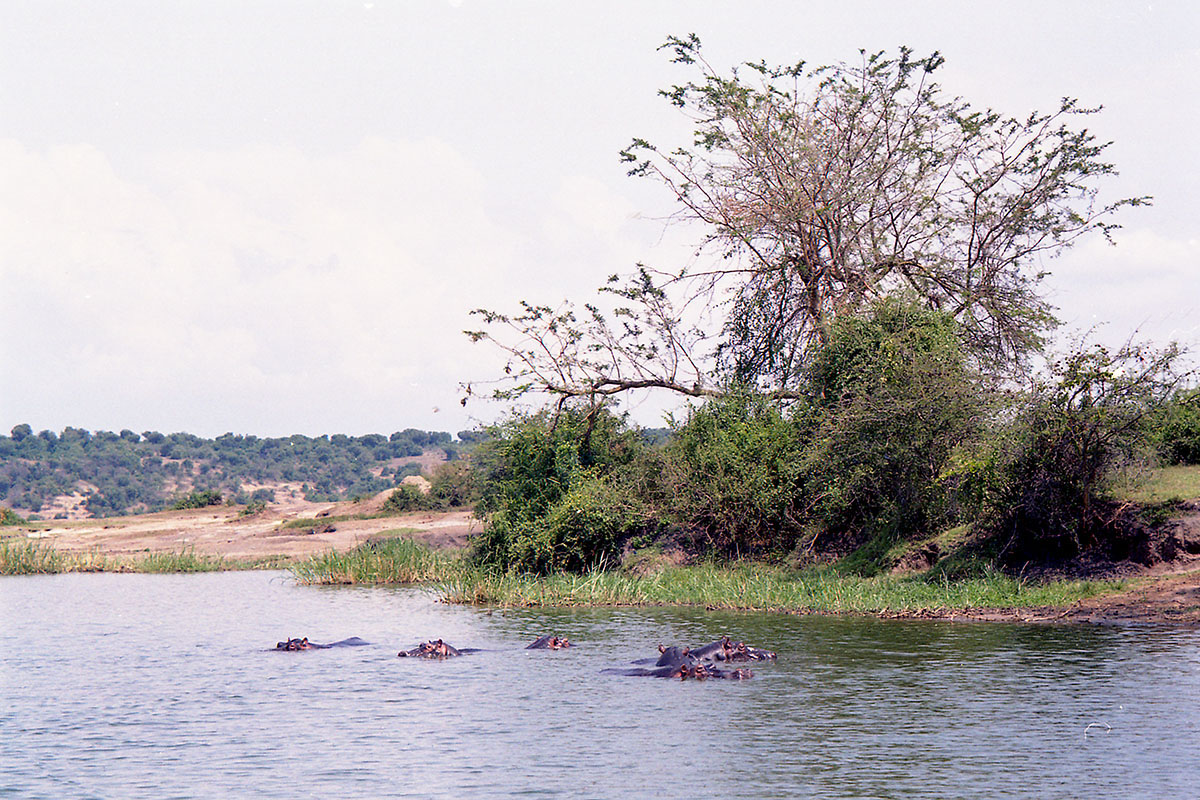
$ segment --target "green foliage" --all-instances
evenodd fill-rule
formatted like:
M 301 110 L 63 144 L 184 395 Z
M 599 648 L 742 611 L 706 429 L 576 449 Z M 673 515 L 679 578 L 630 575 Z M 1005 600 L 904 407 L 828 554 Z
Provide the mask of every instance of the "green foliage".
M 544 574 L 563 571 L 583 572 L 617 562 L 622 541 L 639 522 L 638 507 L 632 500 L 606 481 L 592 473 L 579 473 L 573 476 L 571 489 L 550 507 L 545 517 L 519 527 L 508 548 L 510 561 L 522 570 Z
M 476 511 L 485 520 L 484 530 L 473 539 L 478 560 L 507 569 L 544 572 L 553 569 L 583 570 L 594 566 L 630 522 L 628 515 L 601 506 L 615 501 L 615 489 L 602 485 L 608 475 L 631 462 L 640 449 L 639 438 L 621 420 L 600 406 L 587 411 L 565 409 L 555 415 L 548 412 L 515 417 L 489 430 L 487 439 L 473 454 L 480 496 Z
M 25 524 L 26 520 L 8 508 L 0 506 L 0 526 L 8 526 Z
M 222 504 L 223 500 L 221 493 L 215 490 L 199 490 L 191 493 L 177 500 L 172 507 L 176 510 L 191 509 L 197 509 L 209 506 Z
M 243 485 L 282 482 L 301 483 L 309 500 L 334 501 L 357 495 L 366 497 L 390 488 L 405 475 L 419 472 L 418 464 L 390 465 L 388 461 L 420 455 L 425 447 L 446 448 L 450 434 L 409 429 L 386 437 L 381 435 L 266 438 L 228 434 L 209 440 L 184 433 L 166 435 L 151 430 L 140 435 L 127 428 L 118 433 L 66 428 L 58 435 L 46 430 L 35 436 L 29 425 L 15 425 L 12 437 L 0 436 L 0 501 L 23 510 L 38 511 L 58 497 L 75 493 L 83 495 L 83 506 L 94 517 L 167 509 L 175 501 L 171 494 L 213 490 L 243 502 Z
M 381 510 L 386 514 L 402 513 L 421 510 L 428 510 L 433 508 L 433 504 L 428 496 L 417 487 L 409 484 L 405 484 L 397 487 L 386 499 Z
M 1151 422 L 1154 438 L 1163 460 L 1168 464 L 1200 464 L 1200 387 L 1176 391 L 1154 416 Z
M 970 470 L 963 471 L 978 485 L 974 490 L 1001 543 L 1000 555 L 1015 561 L 1073 556 L 1102 541 L 1112 522 L 1111 490 L 1114 480 L 1133 470 L 1143 470 L 1154 454 L 1150 423 L 1156 411 L 1167 401 L 1178 378 L 1172 370 L 1180 351 L 1173 346 L 1159 352 L 1142 346 L 1128 345 L 1113 353 L 1100 346 L 1077 349 L 1054 366 L 1053 378 L 1039 382 L 1027 396 L 1021 398 L 1010 421 L 1001 425 Z
M 0 575 L 54 574 L 62 571 L 63 565 L 62 557 L 51 547 L 35 542 L 14 542 L 0 541 Z
M 430 491 L 429 496 L 434 506 L 439 509 L 469 507 L 476 502 L 478 495 L 474 472 L 469 462 L 465 460 L 459 459 L 439 464 L 434 470 L 430 482 Z
M 910 537 L 946 524 L 951 510 L 947 489 L 938 479 L 955 448 L 969 440 L 978 424 L 984 395 L 962 352 L 957 324 L 950 316 L 903 299 L 891 298 L 876 303 L 866 315 L 843 315 L 832 323 L 827 342 L 815 353 L 808 379 L 812 405 L 800 410 L 807 436 L 803 462 L 808 507 L 818 530 L 849 536 L 849 545 L 858 545 L 884 529 L 899 537 Z
M 785 417 L 778 405 L 760 396 L 741 393 L 714 400 L 693 411 L 684 424 L 676 429 L 663 450 L 663 482 L 671 521 L 692 533 L 696 544 L 716 552 L 749 554 L 791 549 L 803 524 L 802 441 L 799 428 Z
M 902 298 L 885 298 L 862 313 L 838 317 L 807 359 L 806 392 L 810 399 L 788 409 L 760 394 L 736 393 L 707 402 L 678 427 L 663 449 L 662 488 L 672 523 L 692 533 L 696 544 L 721 554 L 748 554 L 794 550 L 846 552 L 876 540 L 884 552 L 894 540 L 924 533 L 950 520 L 953 509 L 948 490 L 938 479 L 953 450 L 973 435 L 983 403 L 983 393 L 961 350 L 958 326 L 951 317 Z M 862 551 L 863 570 L 870 571 L 868 552 Z
M 442 580 L 458 568 L 457 562 L 452 558 L 402 536 L 396 536 L 377 541 L 368 542 L 346 553 L 331 551 L 292 565 L 291 570 L 297 581 L 304 584 L 404 584 Z

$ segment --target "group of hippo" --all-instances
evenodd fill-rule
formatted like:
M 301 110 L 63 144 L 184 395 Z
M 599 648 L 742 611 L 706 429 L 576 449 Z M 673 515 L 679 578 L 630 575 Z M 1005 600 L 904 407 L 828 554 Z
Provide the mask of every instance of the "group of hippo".
M 659 656 L 634 661 L 635 668 L 616 668 L 601 670 L 603 674 L 703 680 L 708 678 L 742 680 L 752 678 L 754 673 L 746 668 L 722 669 L 716 665 L 740 662 L 776 660 L 776 653 L 731 640 L 727 635 L 718 640 L 700 647 L 659 646 Z M 411 657 L 431 659 L 442 659 L 480 652 L 477 648 L 458 648 L 438 639 L 420 643 L 412 649 L 398 653 L 398 657 Z M 292 651 L 366 645 L 370 644 L 357 637 L 326 644 L 312 643 L 306 637 L 289 639 L 276 644 L 275 651 Z M 564 649 L 573 646 L 566 638 L 544 634 L 524 649 Z

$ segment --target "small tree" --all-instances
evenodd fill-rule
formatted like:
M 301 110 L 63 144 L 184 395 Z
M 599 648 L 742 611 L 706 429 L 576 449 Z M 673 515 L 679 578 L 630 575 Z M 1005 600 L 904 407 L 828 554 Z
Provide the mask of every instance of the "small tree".
M 1039 382 L 1023 401 L 1013 421 L 1001 435 L 988 462 L 993 476 L 984 510 L 993 521 L 1000 537 L 1002 554 L 1011 560 L 1071 557 L 1096 544 L 1114 521 L 1109 489 L 1113 480 L 1127 470 L 1140 468 L 1154 458 L 1151 421 L 1184 377 L 1174 368 L 1181 351 L 1174 344 L 1160 351 L 1142 345 L 1128 344 L 1113 353 L 1100 345 L 1078 349 L 1054 365 L 1052 378 Z
M 1116 170 L 1102 158 L 1107 145 L 1074 123 L 1096 111 L 1067 98 L 1054 112 L 1009 118 L 944 95 L 932 78 L 944 59 L 937 53 L 919 59 L 907 50 L 814 69 L 751 63 L 725 74 L 705 61 L 695 35 L 666 41 L 675 62 L 697 71 L 695 78 L 661 93 L 696 125 L 692 145 L 664 149 L 637 138 L 622 154 L 632 173 L 662 183 L 679 202 L 679 218 L 703 223 L 713 263 L 665 274 L 642 268 L 627 282 L 613 276 L 604 292 L 618 307 L 605 314 L 597 303 L 556 307 L 526 304 L 516 316 L 480 310 L 486 327 L 469 335 L 497 343 L 510 356 L 498 395 L 509 398 L 530 391 L 593 399 L 639 389 L 660 388 L 698 397 L 720 394 L 730 385 L 755 387 L 779 398 L 798 397 L 813 344 L 825 340 L 832 318 L 861 311 L 880 298 L 902 290 L 956 320 L 967 353 L 1000 370 L 1038 349 L 1055 321 L 1039 287 L 1044 261 L 1092 231 L 1108 236 L 1117 210 L 1150 202 L 1145 196 L 1100 202 L 1099 183 Z M 713 315 L 712 325 L 702 325 L 701 307 Z

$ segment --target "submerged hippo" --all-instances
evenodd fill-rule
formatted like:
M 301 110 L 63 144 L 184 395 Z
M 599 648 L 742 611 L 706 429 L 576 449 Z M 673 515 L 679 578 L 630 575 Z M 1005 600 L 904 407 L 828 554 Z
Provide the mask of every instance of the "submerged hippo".
M 325 644 L 310 642 L 306 636 L 302 638 L 290 638 L 285 641 L 276 643 L 275 651 L 295 651 L 313 649 L 325 649 L 337 647 L 360 646 L 370 645 L 358 637 L 352 637 L 336 642 Z
M 552 635 L 545 635 L 540 637 L 524 649 L 549 649 L 556 650 L 570 647 L 573 645 L 564 637 L 560 637 Z
M 667 646 L 659 645 L 660 656 L 656 659 L 654 657 L 635 660 L 633 664 L 652 664 L 657 667 L 676 666 L 684 664 L 689 665 L 695 664 L 697 660 L 692 653 L 691 648 L 676 646 Z
M 442 659 L 477 652 L 477 649 L 471 648 L 458 649 L 440 639 L 421 643 L 412 649 L 398 653 L 398 657 L 415 657 L 431 659 Z
M 723 662 L 776 660 L 777 656 L 774 652 L 747 645 L 743 642 L 734 642 L 727 636 L 708 644 L 695 648 L 659 645 L 660 655 L 657 660 L 650 658 L 635 660 L 634 664 L 653 664 L 658 667 L 682 664 L 712 663 Z
M 753 677 L 753 672 L 748 669 L 722 670 L 710 665 L 702 663 L 683 663 L 647 668 L 621 669 L 609 669 L 601 670 L 602 674 L 611 674 L 629 676 L 637 676 L 703 680 L 711 678 L 718 679 L 747 680 Z
M 743 642 L 733 642 L 727 635 L 714 642 L 690 650 L 691 655 L 698 660 L 721 662 L 736 661 L 753 661 L 776 660 L 777 656 L 774 652 L 747 645 Z

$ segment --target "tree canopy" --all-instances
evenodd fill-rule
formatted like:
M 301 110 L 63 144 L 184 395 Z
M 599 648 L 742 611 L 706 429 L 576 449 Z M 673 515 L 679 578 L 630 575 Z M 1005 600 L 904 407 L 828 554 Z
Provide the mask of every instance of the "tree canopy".
M 1147 196 L 1101 201 L 1099 184 L 1116 170 L 1102 158 L 1107 146 L 1077 122 L 1098 111 L 1067 97 L 1054 112 L 1011 117 L 947 96 L 932 78 L 944 61 L 938 53 L 919 58 L 903 47 L 897 55 L 862 53 L 857 61 L 814 68 L 747 63 L 724 74 L 704 59 L 698 37 L 670 38 L 663 48 L 695 77 L 660 93 L 695 125 L 692 143 L 668 149 L 637 138 L 621 154 L 631 174 L 660 182 L 678 201 L 676 218 L 705 226 L 700 252 L 714 257 L 680 271 L 661 271 L 642 266 L 630 277 L 613 276 L 600 292 L 614 307 L 604 312 L 600 301 L 556 306 L 526 303 L 517 315 L 479 309 L 485 328 L 467 334 L 496 344 L 509 355 L 504 377 L 493 393 L 502 399 L 543 391 L 561 402 L 574 398 L 600 399 L 636 389 L 661 388 L 692 396 L 714 396 L 737 384 L 779 398 L 798 397 L 806 365 L 839 314 L 860 312 L 882 297 L 902 293 L 956 320 L 967 355 L 995 370 L 1013 367 L 1038 350 L 1057 321 L 1039 286 L 1047 260 L 1089 232 L 1110 235 L 1118 209 L 1149 203 Z M 697 323 L 701 306 L 712 317 L 707 324 Z

